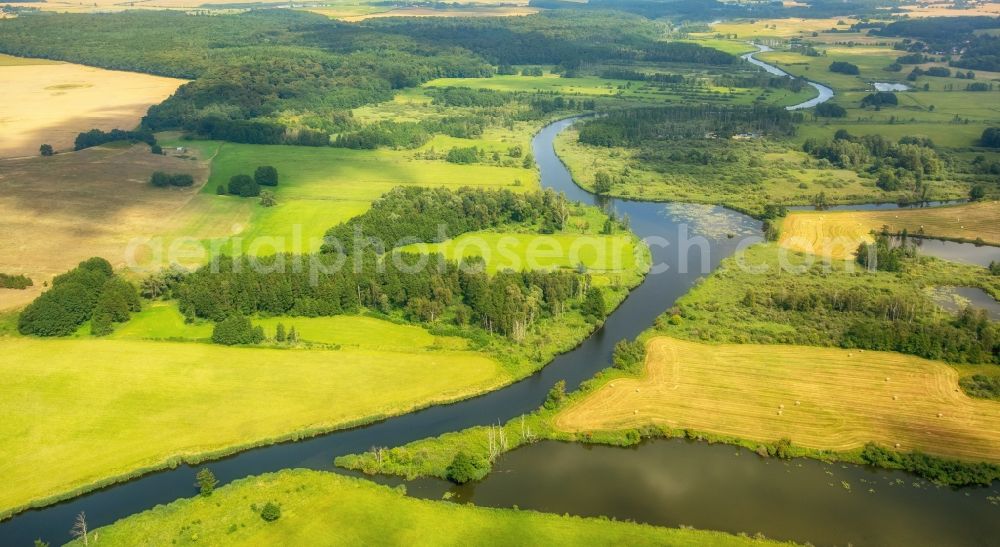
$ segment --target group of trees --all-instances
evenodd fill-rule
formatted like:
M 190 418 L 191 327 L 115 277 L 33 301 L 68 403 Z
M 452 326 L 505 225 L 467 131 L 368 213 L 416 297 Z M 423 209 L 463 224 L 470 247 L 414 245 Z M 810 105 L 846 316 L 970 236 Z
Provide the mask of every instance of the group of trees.
M 414 321 L 431 323 L 446 320 L 458 325 L 475 325 L 489 333 L 496 333 L 520 342 L 540 318 L 560 315 L 576 305 L 600 320 L 605 312 L 603 298 L 598 305 L 587 286 L 589 277 L 573 272 L 502 272 L 489 276 L 480 260 L 471 260 L 463 265 L 435 256 L 431 257 L 398 253 L 383 257 L 368 251 L 348 257 L 346 264 L 329 255 L 298 257 L 283 255 L 252 260 L 245 258 L 220 259 L 217 272 L 207 266 L 185 277 L 176 290 L 180 307 L 185 314 L 220 322 L 212 336 L 220 343 L 257 343 L 263 339 L 263 333 L 250 325 L 246 317 L 258 313 L 268 315 L 325 316 L 357 312 L 363 307 L 386 313 L 398 313 Z M 295 260 L 310 260 L 312 272 L 291 267 Z
M 801 114 L 794 114 L 783 108 L 765 105 L 741 106 L 693 105 L 685 106 L 651 107 L 616 111 L 602 117 L 587 121 L 579 130 L 579 142 L 597 146 L 639 146 L 653 140 L 670 140 L 702 138 L 709 134 L 724 138 L 743 133 L 754 133 L 786 136 L 795 133 L 795 120 L 801 120 Z
M 278 185 L 278 171 L 272 166 L 259 166 L 255 171 L 253 177 L 245 174 L 238 174 L 231 177 L 227 186 L 224 190 L 221 185 L 218 189 L 219 194 L 227 193 L 243 197 L 262 196 L 261 187 L 266 186 L 273 187 Z M 270 198 L 273 200 L 273 193 Z
M 850 75 L 856 75 L 861 74 L 858 65 L 843 61 L 834 61 L 829 66 L 829 71 Z
M 836 132 L 833 139 L 827 140 L 808 138 L 803 145 L 803 150 L 817 158 L 824 159 L 841 168 L 857 170 L 866 169 L 877 177 L 877 185 L 884 190 L 893 191 L 903 188 L 913 188 L 926 178 L 939 175 L 944 170 L 944 165 L 929 139 L 918 137 L 903 137 L 895 144 L 878 134 L 856 137 L 842 129 Z
M 1000 324 L 989 320 L 984 310 L 975 311 L 966 307 L 954 321 L 919 320 L 907 321 L 899 320 L 887 322 L 875 319 L 862 319 L 853 324 L 844 334 L 843 346 L 883 351 L 894 351 L 917 355 L 925 358 L 952 362 L 987 363 L 1000 363 Z
M 905 233 L 900 236 L 898 243 L 887 233 L 878 234 L 873 243 L 863 242 L 857 248 L 856 261 L 870 271 L 880 271 L 897 272 L 901 270 L 905 261 L 916 256 L 916 247 L 908 239 Z
M 80 263 L 76 268 L 53 279 L 51 289 L 43 293 L 23 310 L 18 318 L 18 329 L 20 333 L 42 336 L 65 336 L 71 334 L 87 320 L 91 320 L 91 330 L 94 335 L 110 334 L 113 323 L 127 321 L 131 312 L 141 310 L 141 303 L 137 292 L 131 284 L 115 275 L 110 264 L 106 260 L 95 257 Z
M 382 246 L 382 251 L 391 249 L 398 245 L 413 242 L 437 242 L 468 232 L 495 227 L 510 223 L 538 226 L 542 233 L 551 233 L 561 229 L 569 213 L 568 204 L 564 196 L 553 191 L 518 193 L 507 190 L 488 190 L 463 188 L 453 191 L 440 188 L 398 187 L 377 200 L 367 212 L 329 230 L 326 235 L 327 241 L 323 248 L 324 252 L 334 253 L 341 251 L 352 255 L 357 245 Z
M 235 345 L 258 344 L 264 341 L 265 337 L 262 327 L 253 325 L 250 319 L 239 313 L 235 313 L 218 322 L 214 326 L 211 339 L 214 343 L 226 345 Z
M 862 98 L 860 104 L 862 108 L 873 107 L 877 110 L 882 108 L 884 106 L 898 106 L 898 98 L 896 94 L 892 92 L 887 92 L 879 91 L 874 93 L 869 94 Z
M 803 316 L 801 320 L 822 321 L 829 315 L 843 316 L 837 322 L 844 322 L 844 329 L 829 330 L 827 340 L 844 347 L 907 353 L 931 359 L 945 360 L 951 362 L 1000 363 L 1000 325 L 989 320 L 982 311 L 964 310 L 955 318 L 943 318 L 917 294 L 894 293 L 890 294 L 860 286 L 852 288 L 813 287 L 751 288 L 746 293 L 741 304 L 758 312 L 769 309 Z
M 137 142 L 143 142 L 152 146 L 156 145 L 155 137 L 152 132 L 147 129 L 141 129 L 134 131 L 129 131 L 117 129 L 113 129 L 109 131 L 104 131 L 97 129 L 93 129 L 86 132 L 79 133 L 75 140 L 74 149 L 79 150 L 112 142 L 126 141 Z M 43 149 L 42 155 L 47 155 Z M 51 153 L 51 146 L 49 150 Z
M 814 112 L 817 117 L 838 118 L 846 117 L 847 113 L 845 108 L 835 103 L 829 102 L 825 102 L 816 106 Z
M 188 187 L 193 185 L 194 181 L 193 176 L 189 174 L 171 174 L 159 171 L 155 171 L 150 178 L 150 183 L 156 187 L 165 187 L 169 186 L 182 187 Z

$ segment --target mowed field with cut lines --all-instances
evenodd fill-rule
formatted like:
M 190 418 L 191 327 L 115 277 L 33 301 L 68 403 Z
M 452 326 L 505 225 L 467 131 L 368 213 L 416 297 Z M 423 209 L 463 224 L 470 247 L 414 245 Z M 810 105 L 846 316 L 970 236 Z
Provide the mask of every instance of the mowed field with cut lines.
M 600 431 L 634 428 L 652 424 L 765 442 L 788 438 L 796 445 L 814 449 L 849 451 L 872 441 L 903 451 L 920 451 L 938 456 L 1000 463 L 1000 402 L 968 398 L 958 387 L 958 372 L 946 364 L 894 353 L 793 346 L 755 345 L 709 345 L 658 336 L 648 342 L 647 370 L 641 378 L 614 379 L 559 414 L 554 421 L 556 428 L 569 432 Z
M 873 240 L 871 232 L 887 227 L 891 233 L 898 233 L 905 229 L 913 236 L 921 232 L 928 237 L 969 241 L 981 238 L 984 243 L 1000 246 L 1000 202 L 993 201 L 954 206 L 897 210 L 825 212 L 792 212 L 782 222 L 779 244 L 787 249 L 840 259 L 852 258 L 860 242 Z

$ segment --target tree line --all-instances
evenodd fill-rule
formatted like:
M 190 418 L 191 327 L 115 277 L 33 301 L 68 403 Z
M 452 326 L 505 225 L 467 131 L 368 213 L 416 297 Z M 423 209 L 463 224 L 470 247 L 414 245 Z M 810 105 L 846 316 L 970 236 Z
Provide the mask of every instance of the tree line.
M 692 105 L 686 106 L 651 107 L 614 111 L 605 116 L 588 121 L 579 129 L 579 142 L 597 146 L 638 146 L 653 140 L 670 140 L 704 138 L 707 133 L 723 138 L 742 133 L 763 133 L 781 136 L 794 134 L 796 121 L 801 120 L 801 114 L 792 113 L 783 108 L 765 105 L 741 106 Z
M 234 343 L 256 343 L 255 328 L 248 331 L 243 320 L 229 318 L 234 316 L 267 315 L 324 316 L 359 312 L 363 307 L 385 313 L 400 313 L 412 321 L 431 323 L 445 321 L 460 325 L 471 325 L 520 341 L 540 318 L 560 315 L 575 305 L 601 314 L 594 319 L 602 319 L 607 310 L 587 308 L 588 299 L 603 298 L 599 289 L 590 290 L 588 276 L 566 271 L 502 272 L 489 276 L 481 259 L 472 259 L 462 266 L 439 256 L 428 257 L 403 253 L 385 257 L 366 250 L 349 256 L 349 267 L 336 267 L 337 259 L 330 254 L 305 257 L 325 267 L 327 271 L 313 272 L 282 269 L 281 265 L 303 258 L 284 255 L 256 259 L 223 257 L 215 267 L 206 266 L 183 278 L 175 289 L 182 312 L 189 317 L 200 317 L 219 322 L 230 320 L 225 331 L 242 340 Z M 248 342 L 239 337 L 249 332 Z

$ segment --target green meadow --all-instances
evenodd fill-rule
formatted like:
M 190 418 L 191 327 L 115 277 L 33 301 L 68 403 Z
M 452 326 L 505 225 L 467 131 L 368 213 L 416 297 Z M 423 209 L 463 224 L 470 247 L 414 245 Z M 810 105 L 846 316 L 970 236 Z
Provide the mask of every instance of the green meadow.
M 210 141 L 168 141 L 167 146 L 182 146 L 199 150 L 202 158 L 211 158 L 211 175 L 201 192 L 188 204 L 190 220 L 171 236 L 178 237 L 220 232 L 219 223 L 229 225 L 220 227 L 227 240 L 211 242 L 214 238 L 202 239 L 202 246 L 231 252 L 264 255 L 276 252 L 312 252 L 318 250 L 323 236 L 329 228 L 365 212 L 373 201 L 394 187 L 412 185 L 456 188 L 465 186 L 491 188 L 507 187 L 520 191 L 536 189 L 538 176 L 534 169 L 483 164 L 461 165 L 438 160 L 417 159 L 415 151 L 381 150 L 359 150 L 294 146 L 221 143 Z M 227 184 L 231 176 L 250 173 L 259 165 L 272 165 L 279 171 L 279 186 L 266 189 L 274 192 L 278 205 L 264 208 L 258 204 L 258 199 L 216 194 L 218 186 Z M 444 151 L 453 146 L 486 146 L 487 140 L 454 139 L 431 141 Z M 488 149 L 504 150 L 522 141 L 510 134 L 509 143 L 498 141 Z
M 676 529 L 602 519 L 574 517 L 512 509 L 493 509 L 411 498 L 401 492 L 363 480 L 325 472 L 297 469 L 242 479 L 214 491 L 211 495 L 179 500 L 129 517 L 93 532 L 102 545 L 172 544 L 245 545 L 280 544 L 315 545 L 550 545 L 554 544 L 707 546 L 784 545 L 778 542 L 688 528 Z M 280 519 L 266 523 L 258 513 L 268 502 L 280 505 Z M 84 544 L 78 539 L 73 545 Z
M 14 337 L 0 338 L 0 369 L 5 379 L 5 397 L 0 400 L 0 410 L 6 418 L 0 424 L 0 478 L 5 486 L 0 495 L 0 515 L 35 505 L 44 505 L 112 482 L 185 461 L 198 461 L 255 446 L 327 431 L 462 398 L 496 388 L 510 381 L 510 374 L 496 360 L 481 353 L 452 350 L 462 341 L 432 335 L 421 328 L 357 317 L 288 320 L 308 338 L 337 345 L 340 349 L 226 347 L 207 343 L 136 340 L 128 337 L 185 333 L 165 306 L 117 333 L 118 339 L 74 339 L 48 340 Z M 196 325 L 189 334 L 202 336 L 209 330 Z M 277 324 L 277 319 L 264 322 L 266 330 Z
M 340 315 L 321 317 L 275 317 L 253 318 L 253 324 L 262 326 L 268 338 L 273 338 L 280 323 L 287 331 L 294 327 L 300 343 L 308 345 L 330 345 L 346 349 L 362 349 L 396 351 L 443 349 L 463 350 L 468 348 L 468 340 L 461 337 L 433 335 L 422 327 L 359 315 Z M 116 329 L 108 338 L 118 340 L 142 340 L 205 341 L 210 340 L 214 324 L 206 319 L 187 323 L 174 302 L 154 302 Z M 77 336 L 84 337 L 89 336 L 89 325 L 83 325 Z
M 484 258 L 491 273 L 504 270 L 573 269 L 581 265 L 593 273 L 622 273 L 636 268 L 635 243 L 628 235 L 603 236 L 599 235 L 555 234 L 546 235 L 500 232 L 473 232 L 436 244 L 412 244 L 400 250 L 424 253 L 440 253 L 452 261 L 475 256 Z

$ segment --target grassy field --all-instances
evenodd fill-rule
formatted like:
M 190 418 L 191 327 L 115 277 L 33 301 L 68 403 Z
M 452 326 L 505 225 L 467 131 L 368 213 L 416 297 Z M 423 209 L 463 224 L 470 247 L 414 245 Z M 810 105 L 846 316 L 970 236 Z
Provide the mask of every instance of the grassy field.
M 302 344 L 334 345 L 346 349 L 360 349 L 384 351 L 401 351 L 439 349 L 463 350 L 468 348 L 468 340 L 460 337 L 432 335 L 424 328 L 407 324 L 399 324 L 377 318 L 357 315 L 340 315 L 323 317 L 276 317 L 254 318 L 253 323 L 264 328 L 266 336 L 273 337 L 278 324 L 283 324 L 286 330 L 294 327 Z M 210 339 L 214 324 L 209 321 L 186 323 L 175 302 L 154 302 L 118 328 L 107 338 L 115 340 L 170 340 L 203 341 Z M 83 325 L 76 336 L 90 337 L 88 325 Z
M 571 432 L 628 429 L 654 424 L 767 442 L 789 437 L 795 444 L 814 449 L 848 451 L 873 441 L 905 451 L 917 450 L 936 455 L 978 461 L 1000 461 L 1000 403 L 969 398 L 958 389 L 958 372 L 945 364 L 892 353 L 795 346 L 707 345 L 660 336 L 649 340 L 645 375 L 636 379 L 616 379 L 564 410 L 555 420 L 556 427 Z
M 633 239 L 626 235 L 608 236 L 568 234 L 541 235 L 537 234 L 482 232 L 472 232 L 438 244 L 415 244 L 403 247 L 403 251 L 443 254 L 446 258 L 454 260 L 474 256 L 484 257 L 490 272 L 505 270 L 573 269 L 582 264 L 594 274 L 623 273 L 636 268 L 636 251 Z
M 742 165 L 733 168 L 721 169 L 710 178 L 669 170 L 660 173 L 640 159 L 634 149 L 619 147 L 613 148 L 597 147 L 579 143 L 577 131 L 570 129 L 556 137 L 555 146 L 557 152 L 582 187 L 593 190 L 595 173 L 600 170 L 615 174 L 629 172 L 612 189 L 612 195 L 651 200 L 677 201 L 725 205 L 741 211 L 760 212 L 765 204 L 774 203 L 793 205 L 808 205 L 814 195 L 823 192 L 831 203 L 853 203 L 871 201 L 892 201 L 902 194 L 886 192 L 876 187 L 874 180 L 861 177 L 848 169 L 820 168 L 803 152 L 792 148 L 792 143 L 751 142 L 734 144 L 734 149 L 749 157 L 757 157 L 767 167 L 762 184 L 746 184 L 734 178 Z M 940 200 L 967 196 L 967 186 L 953 181 L 934 181 L 931 194 Z M 835 129 L 828 129 L 830 136 Z
M 438 161 L 415 159 L 412 151 L 346 149 L 187 142 L 179 141 L 169 143 L 205 149 L 219 148 L 213 159 L 210 179 L 202 191 L 203 200 L 216 202 L 216 207 L 237 213 L 249 204 L 250 216 L 231 234 L 238 234 L 243 252 L 254 254 L 270 254 L 276 249 L 310 251 L 318 250 L 323 235 L 329 228 L 364 212 L 374 200 L 396 186 L 413 185 L 457 188 L 464 186 L 491 188 L 504 187 L 525 191 L 537 188 L 537 172 L 533 169 L 487 165 L 461 165 Z M 234 174 L 251 174 L 258 165 L 272 165 L 279 171 L 279 185 L 274 190 L 278 205 L 268 208 L 259 207 L 254 199 L 215 195 L 217 186 L 226 184 Z M 186 228 L 177 232 L 178 237 L 192 231 Z M 235 242 L 230 240 L 222 248 L 231 249 Z M 194 217 L 192 223 L 202 222 L 202 217 Z M 515 179 L 521 181 L 520 186 L 514 186 Z
M 4 81 L 4 100 L 0 105 L 0 130 L 6 135 L 0 143 L 0 157 L 36 156 L 42 143 L 50 144 L 58 151 L 72 149 L 74 139 L 78 133 L 94 128 L 106 130 L 117 128 L 129 129 L 136 126 L 150 105 L 160 103 L 186 81 L 137 73 L 114 71 L 67 63 L 57 63 L 33 60 L 17 60 L 3 55 L 0 59 L 0 81 Z
M 898 233 L 905 229 L 912 235 L 921 233 L 930 237 L 966 241 L 975 241 L 979 239 L 988 244 L 1000 245 L 1000 203 L 992 201 L 980 203 L 942 207 L 880 211 L 792 212 L 782 222 L 779 244 L 788 249 L 841 259 L 852 257 L 862 241 L 873 241 L 872 231 L 879 231 L 886 226 L 891 233 Z
M 222 236 L 228 234 L 232 224 L 213 225 L 198 211 L 205 212 L 195 200 L 197 188 L 154 188 L 147 181 L 155 170 L 192 174 L 199 184 L 208 178 L 207 162 L 151 154 L 147 145 L 138 145 L 130 148 L 101 147 L 43 158 L 0 160 L 0 231 L 6 235 L 0 239 L 0 272 L 23 273 L 34 279 L 34 287 L 0 299 L 0 308 L 17 307 L 32 299 L 54 275 L 65 271 L 91 256 L 103 256 L 117 266 L 126 263 L 126 249 L 133 238 L 149 238 L 173 229 L 185 229 L 185 236 Z M 194 219 L 205 225 L 192 227 L 188 222 Z M 136 252 L 138 259 L 145 256 L 145 252 Z
M 127 518 L 95 531 L 101 545 L 176 544 L 198 543 L 236 545 L 291 544 L 352 545 L 367 544 L 446 545 L 545 545 L 558 544 L 712 546 L 779 545 L 775 542 L 691 529 L 673 529 L 599 519 L 588 519 L 512 509 L 493 509 L 411 498 L 397 491 L 362 480 L 318 471 L 289 470 L 240 480 L 217 490 L 210 496 L 179 500 Z M 277 521 L 266 523 L 251 506 L 261 507 L 268 502 L 281 504 L 281 517 Z
M 350 330 L 328 334 L 346 346 L 340 350 L 233 348 L 209 344 L 128 340 L 43 340 L 27 338 L 0 338 L 0 370 L 5 378 L 0 407 L 6 418 L 0 425 L 0 478 L 6 486 L 0 493 L 0 514 L 32 504 L 44 504 L 116 479 L 159 468 L 181 460 L 196 460 L 253 446 L 340 427 L 464 397 L 498 387 L 510 377 L 494 359 L 472 352 L 434 350 L 428 333 L 419 334 L 405 351 L 345 348 L 352 339 L 361 347 L 396 336 L 413 334 L 407 326 L 361 320 Z M 321 331 L 344 322 L 320 324 L 301 322 L 304 332 Z

